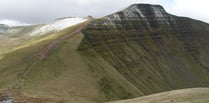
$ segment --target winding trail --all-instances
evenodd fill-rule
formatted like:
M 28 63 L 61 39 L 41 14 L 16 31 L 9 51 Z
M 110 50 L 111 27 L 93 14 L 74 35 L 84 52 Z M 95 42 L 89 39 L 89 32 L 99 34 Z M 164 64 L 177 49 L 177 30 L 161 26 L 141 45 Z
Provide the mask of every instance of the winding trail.
M 81 30 L 85 28 L 89 23 L 91 21 L 88 21 L 84 22 L 77 27 L 73 30 L 65 35 L 58 38 L 54 40 L 53 40 L 41 48 L 37 53 L 31 60 L 32 62 L 26 66 L 26 67 L 22 72 L 18 74 L 18 79 L 10 86 L 9 86 L 5 92 L 6 93 L 0 94 L 0 98 L 0 99 L 4 99 L 5 98 L 1 98 L 3 96 L 7 97 L 11 97 L 12 99 L 12 91 L 13 91 L 21 87 L 24 81 L 27 79 L 28 75 L 30 72 L 33 66 L 45 59 L 47 58 L 48 54 L 56 48 L 59 44 L 61 42 L 71 37 L 72 36 L 77 34 L 81 32 Z
M 73 35 L 77 34 L 84 28 L 88 25 L 89 21 L 85 22 L 80 26 L 76 28 L 76 29 L 69 33 L 51 42 L 42 48 L 38 54 L 38 58 L 41 60 L 45 59 L 50 51 L 54 48 L 55 48 L 57 44 L 58 44 L 62 41 L 67 39 Z

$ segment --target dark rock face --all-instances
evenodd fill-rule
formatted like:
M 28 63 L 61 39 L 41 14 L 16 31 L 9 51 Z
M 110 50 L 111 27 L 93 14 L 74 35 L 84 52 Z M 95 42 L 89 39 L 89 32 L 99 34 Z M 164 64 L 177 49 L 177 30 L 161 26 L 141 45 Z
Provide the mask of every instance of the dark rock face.
M 145 95 L 169 90 L 192 87 L 202 87 L 209 86 L 209 47 L 209 25 L 205 23 L 191 19 L 182 17 L 178 17 L 168 14 L 160 5 L 138 4 L 134 4 L 124 10 L 93 21 L 83 32 L 84 34 L 84 38 L 78 49 L 81 53 L 88 61 L 90 66 L 96 71 L 105 72 L 111 68 L 99 66 L 105 61 L 113 68 L 124 78 L 125 78 L 130 85 L 135 87 L 136 93 L 132 92 L 128 86 L 121 83 L 110 73 L 109 78 L 129 94 L 134 96 Z M 113 92 L 112 95 L 121 95 L 121 93 Z M 110 88 L 116 90 L 119 88 Z M 104 61 L 100 61 L 102 57 Z

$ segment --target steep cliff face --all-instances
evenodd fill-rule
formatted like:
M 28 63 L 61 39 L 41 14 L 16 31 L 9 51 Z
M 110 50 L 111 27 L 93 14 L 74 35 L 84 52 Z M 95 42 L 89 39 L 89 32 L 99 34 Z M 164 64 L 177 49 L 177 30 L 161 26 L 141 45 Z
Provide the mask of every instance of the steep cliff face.
M 136 96 L 145 95 L 170 90 L 193 87 L 204 87 L 209 86 L 209 48 L 208 50 L 209 42 L 209 25 L 205 23 L 188 18 L 174 16 L 167 13 L 160 5 L 138 4 L 134 4 L 126 9 L 99 19 L 95 20 L 83 31 L 84 35 L 84 38 L 78 49 L 81 55 L 84 57 L 95 73 L 100 73 L 99 79 L 101 82 L 100 86 L 108 98 L 114 99 L 117 98 L 128 98 Z

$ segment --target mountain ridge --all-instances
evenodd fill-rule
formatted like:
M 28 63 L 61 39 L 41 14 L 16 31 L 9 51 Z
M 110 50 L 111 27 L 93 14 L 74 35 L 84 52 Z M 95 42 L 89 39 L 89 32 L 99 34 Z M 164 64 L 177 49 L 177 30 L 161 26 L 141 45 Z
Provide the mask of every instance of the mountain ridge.
M 5 26 L 4 23 L 1 27 L 0 25 L 0 34 L 1 38 L 0 39 L 0 43 L 5 44 L 0 46 L 0 54 L 6 53 L 6 52 L 14 49 L 18 47 L 19 46 L 21 46 L 28 41 L 35 38 L 41 38 L 41 36 L 44 36 L 52 34 L 56 32 L 62 31 L 63 30 L 69 27 L 74 26 L 80 23 L 84 22 L 88 20 L 88 18 L 74 18 L 70 17 L 72 18 L 65 18 L 58 20 L 56 20 L 50 23 L 46 24 L 42 24 L 26 26 Z
M 123 10 L 93 21 L 84 31 L 83 29 L 84 38 L 78 49 L 82 55 L 86 56 L 87 60 L 97 59 L 102 58 L 114 68 L 121 75 L 130 83 L 136 87 L 139 95 L 146 95 L 169 90 L 196 87 L 208 87 L 209 82 L 208 71 L 208 65 L 206 62 L 208 57 L 204 54 L 209 51 L 202 45 L 207 45 L 208 31 L 208 24 L 201 23 L 197 23 L 198 21 L 183 17 L 179 17 L 168 14 L 161 6 L 142 4 L 135 4 Z M 128 85 L 122 85 L 117 81 L 115 81 L 116 84 L 122 86 L 121 88 L 125 89 L 124 94 L 128 97 L 130 93 L 130 89 L 127 89 Z M 109 95 L 119 95 L 122 93 L 112 92 L 117 88 L 112 88 L 113 90 L 104 91 Z M 95 68 L 96 68 L 95 60 L 88 64 Z M 104 68 L 100 67 L 100 70 L 109 71 L 108 68 Z M 201 30 L 197 25 L 204 27 L 205 30 Z M 109 83 L 103 85 L 109 86 Z M 98 65 L 101 64 L 98 60 Z M 98 54 L 101 57 L 97 57 Z
M 20 83 L 9 91 L 9 95 L 6 96 L 12 95 L 13 100 L 19 102 L 25 101 L 34 103 L 38 102 L 43 103 L 66 103 L 85 102 L 89 103 L 100 102 L 105 102 L 133 98 L 173 90 L 188 88 L 209 87 L 209 77 L 208 66 L 209 56 L 208 41 L 209 25 L 189 18 L 173 16 L 166 12 L 161 6 L 145 4 L 136 4 L 128 7 L 128 8 L 102 18 L 88 20 L 79 24 L 66 28 L 63 30 L 46 33 L 31 39 L 20 46 L 21 48 L 0 55 L 0 76 L 5 78 L 0 78 L 0 88 L 4 90 L 13 85 L 16 81 Z M 34 63 L 39 52 L 38 58 L 41 62 Z M 86 21 L 89 24 L 86 26 Z M 0 93 L 0 96 L 5 94 Z M 72 33 L 75 35 L 70 35 Z

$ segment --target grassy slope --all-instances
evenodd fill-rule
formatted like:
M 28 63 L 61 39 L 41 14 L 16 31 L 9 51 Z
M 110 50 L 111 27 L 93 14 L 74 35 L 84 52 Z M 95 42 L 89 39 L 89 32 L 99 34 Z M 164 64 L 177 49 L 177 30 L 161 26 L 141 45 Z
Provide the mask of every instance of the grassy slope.
M 129 24 L 137 24 L 134 28 L 140 28 L 138 29 L 133 29 L 132 25 L 129 25 L 119 31 L 109 28 L 103 25 L 98 26 L 103 30 L 86 29 L 84 32 L 85 37 L 83 38 L 83 34 L 79 33 L 61 42 L 49 53 L 47 58 L 33 65 L 26 77 L 17 87 L 17 91 L 20 91 L 26 94 L 26 96 L 35 96 L 42 97 L 47 96 L 58 99 L 60 101 L 73 102 L 99 102 L 123 99 L 131 98 L 160 92 L 170 90 L 192 87 L 209 86 L 209 78 L 207 70 L 209 57 L 207 45 L 209 44 L 207 39 L 209 30 L 208 25 L 197 21 L 191 21 L 194 35 L 201 35 L 193 42 L 189 42 L 189 44 L 185 44 L 185 41 L 189 38 L 181 38 L 182 33 L 171 34 L 171 31 L 163 29 L 163 25 L 158 31 L 161 37 L 153 36 L 152 32 L 146 30 L 146 26 L 142 25 L 142 21 L 124 21 L 121 23 Z M 5 54 L 0 56 L 0 89 L 6 89 L 12 85 L 13 86 L 20 77 L 23 71 L 29 67 L 33 62 L 37 60 L 36 55 L 45 45 L 63 35 L 67 34 L 76 28 L 72 27 L 60 32 L 27 41 L 21 46 Z M 201 55 L 197 55 L 190 51 L 197 51 L 197 48 Z M 193 47 L 185 47 L 185 45 L 194 46 L 195 50 L 189 50 Z M 42 99 L 38 102 L 44 102 Z M 79 51 L 76 50 L 79 46 Z
M 19 91 L 28 95 L 25 96 L 42 96 L 44 97 L 51 96 L 54 98 L 59 98 L 60 101 L 77 102 L 87 102 L 104 101 L 104 96 L 99 87 L 98 81 L 96 77 L 91 72 L 88 65 L 83 61 L 83 59 L 77 51 L 78 46 L 83 37 L 83 35 L 79 33 L 65 40 L 60 42 L 53 50 L 49 52 L 48 57 L 32 66 L 29 72 L 23 82 L 16 87 L 18 92 Z M 0 63 L 0 73 L 1 71 L 0 85 L 1 91 L 12 85 L 13 86 L 20 76 L 23 71 L 33 62 L 37 59 L 33 56 L 35 56 L 39 50 L 51 41 L 74 30 L 74 29 L 79 26 L 75 26 L 67 29 L 58 33 L 53 34 L 48 36 L 37 39 L 32 40 L 27 43 L 22 47 L 20 47 L 1 56 Z
M 171 26 L 156 24 L 159 28 L 154 28 L 151 32 L 142 20 L 135 20 L 131 18 L 127 18 L 120 21 L 114 21 L 117 30 L 111 25 L 110 21 L 104 18 L 93 21 L 84 32 L 85 37 L 78 49 L 94 71 L 94 72 L 99 73 L 105 77 L 101 79 L 103 91 L 106 94 L 107 100 L 112 100 L 129 98 L 172 90 L 194 87 L 209 87 L 209 68 L 208 62 L 209 58 L 208 53 L 209 53 L 208 48 L 209 43 L 208 41 L 209 25 L 201 22 L 186 18 L 170 16 L 175 20 L 169 22 Z
M 113 102 L 108 102 L 111 103 L 208 103 L 209 101 L 209 88 L 193 88 L 189 89 L 177 90 L 165 92 L 151 95 L 137 98 L 128 100 L 117 101 Z
M 95 79 L 89 70 L 88 65 L 84 62 L 80 56 L 76 51 L 76 49 L 82 37 L 82 35 L 81 34 L 77 34 L 70 39 L 62 42 L 54 51 L 50 53 L 48 58 L 34 66 L 31 71 L 24 85 L 24 89 L 30 90 L 34 90 L 42 93 L 45 94 L 45 93 L 57 95 L 61 98 L 70 99 L 70 101 L 89 101 L 96 100 L 97 95 L 99 95 L 98 86 Z M 91 92 L 91 94 L 88 93 Z

